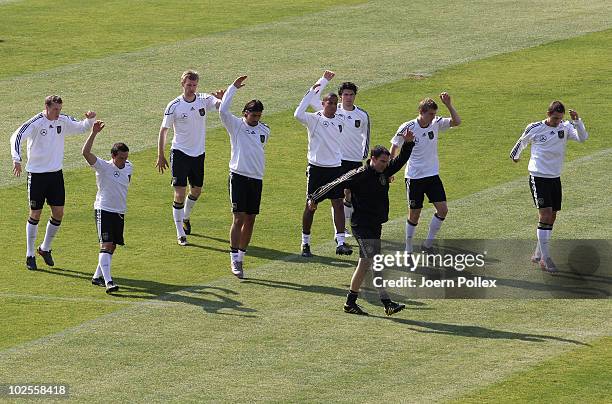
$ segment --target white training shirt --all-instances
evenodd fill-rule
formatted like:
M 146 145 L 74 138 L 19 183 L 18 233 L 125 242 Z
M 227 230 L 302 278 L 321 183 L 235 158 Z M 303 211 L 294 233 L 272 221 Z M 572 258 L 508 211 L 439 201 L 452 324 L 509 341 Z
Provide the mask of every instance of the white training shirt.
M 368 113 L 364 110 L 356 106 L 351 111 L 343 109 L 342 103 L 338 104 L 337 114 L 344 118 L 343 135 L 341 147 L 342 160 L 359 162 L 368 157 L 370 144 L 370 121 Z M 318 97 L 312 97 L 310 106 L 317 111 L 322 109 L 321 101 Z M 318 88 L 321 95 L 329 81 L 323 77 L 317 81 L 322 85 Z
M 57 120 L 50 121 L 42 111 L 20 126 L 10 138 L 12 161 L 22 162 L 21 147 L 23 141 L 27 138 L 27 160 L 26 171 L 33 173 L 55 172 L 62 169 L 64 156 L 64 140 L 66 136 L 83 133 L 89 130 L 96 119 L 85 119 L 79 122 L 72 116 L 61 114 Z
M 244 118 L 240 118 L 233 115 L 230 111 L 231 103 L 237 89 L 234 85 L 230 85 L 223 97 L 219 111 L 221 122 L 225 127 L 230 137 L 231 149 L 231 156 L 229 164 L 229 168 L 231 172 L 248 177 L 261 180 L 263 178 L 265 166 L 265 156 L 264 149 L 270 135 L 270 131 L 269 127 L 260 122 L 254 127 L 247 124 Z
M 451 118 L 445 118 L 436 116 L 428 127 L 422 128 L 418 123 L 416 118 L 410 121 L 403 123 L 398 129 L 395 136 L 390 140 L 393 145 L 401 148 L 404 142 L 404 140 L 401 134 L 407 128 L 413 132 L 415 137 L 415 144 L 405 170 L 405 178 L 416 179 L 439 175 L 438 142 L 438 132 L 448 130 L 451 126 Z
M 182 95 L 171 101 L 166 108 L 164 114 L 164 118 L 161 125 L 164 129 L 173 127 L 174 134 L 172 142 L 171 149 L 175 150 L 179 150 L 188 155 L 194 157 L 199 156 L 205 152 L 206 122 L 207 112 L 216 110 L 217 98 L 210 94 L 204 93 L 196 93 L 196 98 L 191 102 L 185 101 Z
M 539 177 L 552 178 L 560 177 L 562 170 L 567 142 L 571 140 L 583 142 L 588 138 L 588 134 L 581 119 L 572 122 L 568 121 L 563 121 L 557 127 L 553 127 L 546 125 L 545 120 L 529 124 L 511 151 L 510 156 L 513 159 L 518 160 L 521 153 L 528 144 L 531 143 L 531 157 L 528 166 L 528 170 L 531 175 Z
M 324 116 L 322 110 L 312 114 L 305 111 L 313 98 L 317 96 L 318 91 L 314 91 L 310 88 L 295 111 L 294 116 L 307 128 L 308 136 L 308 150 L 307 157 L 310 164 L 321 167 L 337 167 L 341 166 L 341 143 L 344 137 L 342 133 L 343 129 L 343 116 L 335 114 L 333 118 L 328 118 Z
M 125 214 L 127 203 L 127 194 L 132 172 L 132 164 L 127 160 L 123 169 L 121 169 L 114 165 L 112 159 L 107 161 L 100 159 L 98 156 L 96 162 L 91 166 L 96 172 L 96 181 L 98 190 L 94 204 L 94 208 L 117 213 Z

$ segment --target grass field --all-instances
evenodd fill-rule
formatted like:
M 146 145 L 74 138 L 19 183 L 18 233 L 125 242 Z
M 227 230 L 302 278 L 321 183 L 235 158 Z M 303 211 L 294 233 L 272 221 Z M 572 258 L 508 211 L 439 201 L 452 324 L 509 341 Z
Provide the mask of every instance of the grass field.
M 604 1 L 554 3 L 510 2 L 443 2 L 433 6 L 392 1 L 291 2 L 266 0 L 257 8 L 238 2 L 196 2 L 186 11 L 179 2 L 60 2 L 46 9 L 43 2 L 24 1 L 0 2 L 0 12 L 10 24 L 0 26 L 0 53 L 11 61 L 0 66 L 0 93 L 3 97 L 0 152 L 8 156 L 8 137 L 21 123 L 41 109 L 44 95 L 56 91 L 64 97 L 64 111 L 78 115 L 91 107 L 108 123 L 94 150 L 104 156 L 113 141 L 121 139 L 130 145 L 135 170 L 128 200 L 125 247 L 116 251 L 112 272 L 122 291 L 113 297 L 90 285 L 98 250 L 91 210 L 95 193 L 95 177 L 78 153 L 84 136 L 66 140 L 66 216 L 53 247 L 57 266 L 30 273 L 24 269 L 24 228 L 27 210 L 24 179 L 10 178 L 10 158 L 0 161 L 4 175 L 0 179 L 0 241 L 7 252 L 0 268 L 0 383 L 67 383 L 71 399 L 79 401 L 315 401 L 605 402 L 612 393 L 610 300 L 423 300 L 403 298 L 409 309 L 388 319 L 370 291 L 364 295 L 370 318 L 349 317 L 340 310 L 356 258 L 334 257 L 328 205 L 322 204 L 313 226 L 313 249 L 317 257 L 309 263 L 298 256 L 306 148 L 305 131 L 291 114 L 305 90 L 327 67 L 338 71 L 338 82 L 349 78 L 361 86 L 357 103 L 371 113 L 374 143 L 387 144 L 398 124 L 414 116 L 418 99 L 449 90 L 464 123 L 440 140 L 441 169 L 451 207 L 441 238 L 534 239 L 536 219 L 526 185 L 526 159 L 514 166 L 506 156 L 527 123 L 542 119 L 548 102 L 558 97 L 581 113 L 591 137 L 585 144 L 570 143 L 564 175 L 564 207 L 555 226 L 554 238 L 609 238 L 612 225 L 610 113 L 612 81 L 612 15 Z M 161 176 L 154 170 L 156 136 L 165 104 L 179 93 L 178 75 L 189 66 L 202 70 L 201 90 L 225 87 L 241 72 L 251 76 L 234 105 L 257 96 L 266 106 L 264 121 L 272 127 L 262 205 L 245 265 L 248 280 L 238 283 L 228 272 L 227 235 L 230 223 L 226 186 L 229 142 L 216 117 L 209 120 L 205 192 L 192 214 L 194 232 L 186 249 L 176 245 L 171 215 L 171 190 L 168 175 Z M 405 205 L 404 187 L 399 180 L 391 188 L 391 221 L 383 230 L 386 238 L 402 240 Z M 528 252 L 509 270 L 522 270 Z M 86 16 L 102 14 L 93 26 Z M 428 209 L 418 234 L 425 232 Z

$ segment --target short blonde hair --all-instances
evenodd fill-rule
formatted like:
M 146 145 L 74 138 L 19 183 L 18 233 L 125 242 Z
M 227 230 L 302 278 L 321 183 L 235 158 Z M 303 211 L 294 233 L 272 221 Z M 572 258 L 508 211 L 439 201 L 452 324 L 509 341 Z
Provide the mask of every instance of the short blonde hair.
M 187 79 L 195 81 L 199 81 L 199 75 L 197 71 L 193 70 L 188 70 L 184 72 L 183 71 L 181 78 L 181 84 L 184 84 Z

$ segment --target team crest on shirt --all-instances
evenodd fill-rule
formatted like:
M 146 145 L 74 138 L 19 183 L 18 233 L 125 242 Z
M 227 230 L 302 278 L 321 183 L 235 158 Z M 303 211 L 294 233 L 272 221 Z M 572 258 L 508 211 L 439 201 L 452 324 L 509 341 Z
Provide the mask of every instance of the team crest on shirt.
M 562 139 L 564 138 L 564 130 L 561 130 L 557 132 L 559 138 Z
M 201 108 L 197 111 L 199 111 L 200 116 L 205 116 L 206 110 L 205 112 L 205 108 Z
M 380 175 L 379 177 L 379 181 L 382 186 L 386 186 L 388 182 L 387 177 L 383 175 Z
M 342 128 L 343 130 L 342 125 L 338 125 L 339 131 L 341 134 L 342 132 Z
M 433 131 L 429 131 L 428 134 L 429 139 L 432 140 L 434 139 L 434 133 Z
M 361 124 L 361 120 L 355 120 L 355 127 L 358 128 L 359 128 Z
M 260 140 L 262 144 L 265 143 L 265 135 L 261 134 L 260 135 Z
M 56 130 L 59 135 L 61 132 L 61 127 L 59 124 L 57 127 L 56 125 Z
M 46 136 L 47 132 L 46 129 L 41 129 L 40 131 L 40 135 L 42 136 Z

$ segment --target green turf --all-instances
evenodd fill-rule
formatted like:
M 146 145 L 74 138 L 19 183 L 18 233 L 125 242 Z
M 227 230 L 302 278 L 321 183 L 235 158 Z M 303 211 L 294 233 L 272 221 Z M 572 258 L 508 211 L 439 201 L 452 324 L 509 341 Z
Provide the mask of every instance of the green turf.
M 609 365 L 612 361 L 612 340 L 609 336 L 596 341 L 591 346 L 578 349 L 570 353 L 544 362 L 527 371 L 516 374 L 504 381 L 468 395 L 455 402 L 462 403 L 536 402 L 545 397 L 547 402 L 568 403 L 573 403 L 577 401 L 593 403 L 604 403 L 609 402 L 612 389 L 612 372 Z
M 327 204 L 323 204 L 315 220 L 313 248 L 319 256 L 309 265 L 296 256 L 303 199 L 306 135 L 290 113 L 311 79 L 317 77 L 321 55 L 294 73 L 283 63 L 274 66 L 267 77 L 279 74 L 283 81 L 252 79 L 234 105 L 255 94 L 273 94 L 264 120 L 272 126 L 262 208 L 246 264 L 252 280 L 239 285 L 228 273 L 227 232 L 230 222 L 226 185 L 229 145 L 223 129 L 209 131 L 205 194 L 194 210 L 192 246 L 181 250 L 175 243 L 171 217 L 169 177 L 155 174 L 153 144 L 162 106 L 178 91 L 173 83 L 192 45 L 229 44 L 236 30 L 210 37 L 128 55 L 109 56 L 103 65 L 85 62 L 10 82 L 27 84 L 15 104 L 3 107 L 11 121 L 9 132 L 24 119 L 24 104 L 33 109 L 31 94 L 40 93 L 46 79 L 59 77 L 58 87 L 78 82 L 71 74 L 87 71 L 97 88 L 72 87 L 76 93 L 113 93 L 101 102 L 112 122 L 97 142 L 96 152 L 104 152 L 123 129 L 130 144 L 146 148 L 130 156 L 135 168 L 126 225 L 127 246 L 118 250 L 113 260 L 113 272 L 122 289 L 119 297 L 110 297 L 88 283 L 96 263 L 97 249 L 91 209 L 95 192 L 94 172 L 83 168 L 66 173 L 67 201 L 65 221 L 53 248 L 59 268 L 30 273 L 23 269 L 25 185 L 0 188 L 0 241 L 8 253 L 0 266 L 0 323 L 14 325 L 0 336 L 0 381 L 50 381 L 69 382 L 75 400 L 97 401 L 108 399 L 107 390 L 115 400 L 236 401 L 270 400 L 283 401 L 426 401 L 451 399 L 489 385 L 610 334 L 609 301 L 408 301 L 410 310 L 393 318 L 354 318 L 339 311 L 355 259 L 334 259 Z M 542 119 L 549 100 L 559 97 L 582 114 L 591 137 L 586 144 L 570 144 L 564 179 L 566 201 L 554 237 L 609 237 L 611 218 L 609 195 L 610 142 L 607 138 L 610 52 L 605 46 L 612 32 L 605 31 L 444 69 L 423 80 L 405 79 L 404 64 L 383 63 L 408 51 L 387 45 L 397 37 L 381 37 L 383 75 L 372 66 L 355 75 L 365 83 L 357 102 L 373 116 L 374 142 L 386 143 L 401 121 L 413 118 L 417 99 L 449 89 L 465 123 L 440 141 L 442 173 L 450 200 L 451 214 L 441 233 L 444 237 L 533 237 L 534 219 L 525 182 L 527 153 L 520 164 L 512 165 L 506 155 L 527 123 Z M 553 19 L 541 36 L 524 29 L 498 49 L 477 48 L 468 60 L 573 34 L 555 32 Z M 156 52 L 176 56 L 176 69 L 153 78 L 164 85 L 153 88 L 137 79 L 131 61 L 156 63 Z M 463 61 L 457 53 L 474 46 L 473 40 L 482 34 L 501 42 L 486 26 L 481 33 L 467 29 L 455 39 L 462 47 L 445 49 L 428 72 Z M 405 199 L 400 176 L 392 189 L 392 222 L 384 232 L 401 236 Z M 308 46 L 298 28 L 279 22 L 279 27 L 292 32 L 279 46 Z M 608 26 L 598 2 L 575 17 Z M 391 13 L 370 3 L 350 10 L 381 19 Z M 432 29 L 419 39 L 427 52 L 433 52 L 442 33 Z M 84 165 L 75 151 L 85 138 L 70 138 L 67 158 Z M 382 310 L 369 294 L 365 308 L 379 317 Z M 226 83 L 231 65 L 210 82 Z M 329 18 L 345 12 L 340 8 L 316 14 Z M 144 89 L 155 98 L 150 104 L 140 103 Z M 525 25 L 529 19 L 529 9 L 515 17 Z M 593 29 L 593 25 L 578 23 L 576 33 Z M 477 5 L 490 11 L 507 4 Z M 595 188 L 584 178 L 603 178 Z M 599 387 L 585 380 L 584 389 L 592 391 Z M 102 374 L 109 376 L 106 384 L 94 383 Z M 481 25 L 494 15 L 482 12 Z M 262 28 L 262 40 L 275 38 Z M 280 49 L 263 47 L 268 56 Z M 290 18 L 291 22 L 308 20 L 307 16 Z M 337 28 L 342 35 L 356 29 Z M 161 64 L 145 73 L 162 71 Z M 415 34 L 397 31 L 397 36 Z

